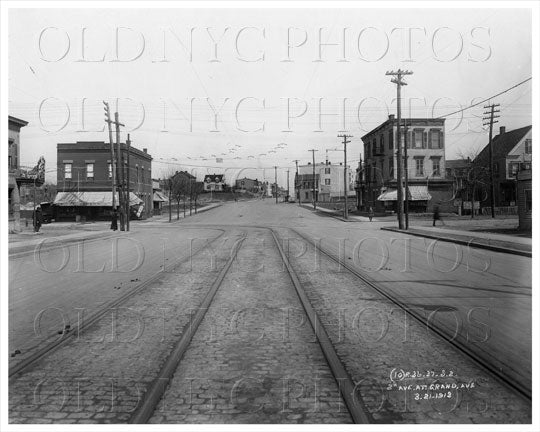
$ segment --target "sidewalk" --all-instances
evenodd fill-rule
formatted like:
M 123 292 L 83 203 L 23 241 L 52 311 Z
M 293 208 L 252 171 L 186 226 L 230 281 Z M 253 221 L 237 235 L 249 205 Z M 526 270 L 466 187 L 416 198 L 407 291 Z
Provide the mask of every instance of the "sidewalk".
M 354 215 L 349 213 L 348 219 L 343 218 L 343 210 L 333 210 L 322 207 L 317 206 L 315 211 L 320 213 L 326 216 L 333 217 L 340 220 L 344 222 L 369 222 L 369 218 L 364 216 Z M 301 207 L 308 209 L 313 211 L 313 207 L 312 204 L 301 204 Z
M 48 248 L 57 246 L 61 244 L 67 244 L 77 242 L 83 240 L 91 240 L 116 236 L 120 236 L 126 232 L 118 231 L 114 232 L 110 230 L 110 222 L 106 221 L 99 221 L 88 223 L 62 222 L 43 225 L 39 233 L 35 233 L 29 229 L 16 234 L 9 234 L 9 256 L 22 253 L 27 253 L 33 251 L 39 244 L 43 243 L 43 248 Z M 169 215 L 167 213 L 144 220 L 134 220 L 130 221 L 131 227 L 134 228 L 138 225 L 147 225 L 169 223 Z M 198 208 L 197 214 L 219 207 L 222 203 L 214 203 Z M 171 223 L 177 222 L 176 212 L 173 212 Z M 180 220 L 183 220 L 183 210 L 180 214 Z M 187 219 L 190 213 L 186 213 Z M 191 216 L 195 216 L 194 212 Z
M 464 230 L 448 229 L 437 227 L 425 227 L 411 227 L 407 230 L 403 230 L 393 227 L 382 227 L 381 229 L 387 231 L 399 232 L 401 233 L 465 245 L 499 252 L 532 257 L 532 238 L 517 237 L 510 235 L 481 232 L 473 232 Z
M 114 232 L 109 229 L 105 230 L 81 231 L 74 232 L 70 234 L 60 233 L 57 235 L 44 235 L 41 233 L 32 233 L 32 235 L 25 235 L 30 238 L 27 240 L 21 240 L 10 242 L 9 247 L 9 256 L 33 251 L 38 245 L 43 244 L 42 248 L 46 249 L 63 244 L 67 244 L 77 242 L 83 240 L 91 240 L 111 237 L 115 235 L 119 235 L 120 232 Z M 23 234 L 15 234 L 19 236 Z

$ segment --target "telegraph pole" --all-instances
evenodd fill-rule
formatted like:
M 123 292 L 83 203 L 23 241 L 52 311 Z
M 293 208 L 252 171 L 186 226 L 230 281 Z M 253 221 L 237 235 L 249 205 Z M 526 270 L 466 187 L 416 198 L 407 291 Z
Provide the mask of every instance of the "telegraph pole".
M 277 166 L 274 166 L 275 172 L 275 197 L 276 205 L 278 202 L 278 189 L 277 182 Z
M 126 163 L 127 167 L 126 176 L 126 200 L 125 204 L 126 210 L 126 230 L 130 232 L 130 150 L 131 144 L 130 135 L 128 132 L 126 143 L 127 150 Z
M 397 197 L 398 223 L 399 229 L 403 229 L 403 212 L 402 167 L 402 155 L 401 132 L 401 86 L 406 85 L 402 78 L 406 75 L 411 75 L 414 73 L 410 71 L 404 71 L 399 68 L 397 72 L 391 71 L 386 73 L 387 76 L 394 76 L 390 82 L 397 84 L 397 143 L 398 141 L 397 150 Z
M 120 126 L 125 126 L 119 122 L 119 117 L 118 112 L 115 112 L 115 121 L 114 121 L 116 132 L 117 156 L 117 176 L 118 180 L 117 185 L 119 201 L 120 215 L 120 231 L 125 231 L 125 211 L 123 191 L 123 170 L 121 167 L 123 166 L 122 157 L 120 138 Z
M 109 136 L 111 159 L 111 169 L 112 191 L 112 208 L 113 212 L 116 209 L 115 192 L 116 187 L 115 182 L 115 160 L 113 139 L 110 115 L 109 105 L 107 102 L 103 101 L 105 113 L 105 121 L 108 125 Z
M 289 179 L 289 175 L 290 171 L 288 169 L 287 171 L 287 201 L 289 200 L 290 196 Z
M 342 134 L 344 135 L 338 135 L 338 137 L 343 138 L 344 152 L 344 192 L 345 200 L 344 213 L 343 215 L 345 219 L 348 219 L 348 192 L 347 169 L 347 144 L 351 142 L 350 140 L 347 140 L 347 138 L 351 138 L 354 136 L 350 135 Z
M 494 109 L 500 107 L 500 104 L 492 104 L 490 105 L 484 106 L 484 109 L 488 109 L 488 111 L 484 112 L 483 123 L 484 127 L 489 123 L 489 164 L 490 186 L 490 191 L 491 213 L 492 218 L 495 218 L 495 214 L 494 187 L 493 164 L 493 155 L 492 140 L 493 124 L 499 121 L 494 119 L 501 117 L 494 114 L 500 112 L 499 108 L 496 110 Z M 473 196 L 472 207 L 472 211 L 474 214 L 474 198 Z
M 404 207 L 405 217 L 405 229 L 408 230 L 409 226 L 409 200 L 408 177 L 408 158 L 407 154 L 408 142 L 408 126 L 405 120 L 404 129 L 404 148 L 405 170 L 404 176 L 405 178 L 405 203 Z
M 311 149 L 308 151 L 312 152 L 313 174 L 313 186 L 312 190 L 313 196 L 313 207 L 315 211 L 316 209 L 316 187 L 315 168 L 315 158 L 314 153 L 319 150 L 313 149 Z
M 301 201 L 300 186 L 299 181 L 298 164 L 299 160 L 294 160 L 296 167 L 295 187 L 295 193 L 297 190 L 298 196 L 298 204 L 301 205 Z

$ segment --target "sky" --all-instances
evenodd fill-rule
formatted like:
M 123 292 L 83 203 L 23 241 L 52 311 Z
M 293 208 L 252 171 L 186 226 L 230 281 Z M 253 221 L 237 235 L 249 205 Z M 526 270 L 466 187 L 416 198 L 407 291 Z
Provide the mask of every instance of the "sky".
M 229 182 L 238 176 L 273 181 L 277 165 L 280 185 L 285 185 L 287 169 L 292 178 L 296 159 L 302 165 L 311 160 L 310 149 L 316 149 L 316 161 L 342 162 L 343 156 L 340 134 L 352 134 L 348 150 L 348 163 L 355 168 L 363 151 L 362 136 L 396 112 L 396 87 L 385 72 L 399 69 L 412 71 L 402 89 L 402 116 L 430 118 L 446 115 L 531 78 L 531 12 L 526 9 L 194 9 L 176 9 L 10 9 L 8 19 L 8 64 L 9 114 L 30 122 L 21 132 L 21 165 L 34 166 L 41 155 L 46 158 L 47 181 L 56 182 L 56 143 L 93 140 L 108 141 L 102 101 L 108 101 L 113 112 L 119 112 L 122 142 L 129 132 L 133 146 L 146 149 L 153 156 L 152 175 L 157 179 L 177 170 L 187 170 L 201 178 L 207 173 L 225 173 Z M 483 105 L 446 117 L 446 159 L 453 159 L 472 154 L 488 143 L 488 132 L 482 125 Z M 500 105 L 499 125 L 509 130 L 532 124 L 531 85 L 531 80 L 492 100 Z

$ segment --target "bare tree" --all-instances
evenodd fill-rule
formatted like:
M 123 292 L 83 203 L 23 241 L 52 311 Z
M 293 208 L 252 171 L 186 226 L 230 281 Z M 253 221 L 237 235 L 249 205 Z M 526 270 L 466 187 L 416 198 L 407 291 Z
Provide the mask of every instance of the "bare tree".
M 489 185 L 489 167 L 484 166 L 477 158 L 479 151 L 470 151 L 466 154 L 462 152 L 458 154 L 463 163 L 464 166 L 459 175 L 455 175 L 454 179 L 461 187 L 462 203 L 464 198 L 471 202 L 471 218 L 474 218 L 474 205 L 475 201 L 485 201 L 487 198 L 487 192 Z

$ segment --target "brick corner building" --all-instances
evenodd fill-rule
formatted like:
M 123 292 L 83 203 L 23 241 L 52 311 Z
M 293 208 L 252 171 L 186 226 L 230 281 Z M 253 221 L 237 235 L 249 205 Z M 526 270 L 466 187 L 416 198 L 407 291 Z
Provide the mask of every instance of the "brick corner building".
M 112 207 L 112 169 L 110 144 L 101 141 L 78 141 L 74 143 L 57 143 L 57 195 L 55 201 L 57 208 L 57 218 L 67 220 L 81 218 L 88 220 L 102 220 L 110 218 Z M 131 214 L 131 218 L 146 218 L 152 216 L 153 204 L 153 194 L 151 164 L 152 158 L 145 149 L 140 150 L 130 145 L 129 154 L 129 167 L 127 163 L 127 147 L 125 143 L 121 143 L 124 174 L 125 180 L 129 171 L 129 183 Z M 118 197 L 115 193 L 116 204 L 118 205 Z M 116 147 L 114 146 L 116 159 Z

